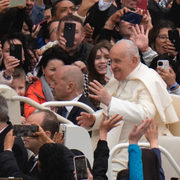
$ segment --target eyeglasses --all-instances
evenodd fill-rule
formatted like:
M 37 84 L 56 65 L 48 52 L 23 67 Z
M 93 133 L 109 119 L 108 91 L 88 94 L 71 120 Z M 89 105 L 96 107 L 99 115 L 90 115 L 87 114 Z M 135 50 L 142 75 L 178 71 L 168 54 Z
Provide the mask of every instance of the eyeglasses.
M 158 39 L 159 38 L 161 42 L 164 42 L 168 40 L 170 38 L 165 35 L 158 35 Z
M 54 28 L 51 32 L 50 31 L 49 38 L 53 32 L 56 31 L 57 31 L 58 27 Z

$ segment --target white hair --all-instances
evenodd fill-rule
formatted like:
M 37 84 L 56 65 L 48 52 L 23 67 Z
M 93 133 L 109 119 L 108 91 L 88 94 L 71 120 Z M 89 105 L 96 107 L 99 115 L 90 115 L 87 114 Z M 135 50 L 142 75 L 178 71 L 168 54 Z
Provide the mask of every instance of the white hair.
M 123 44 L 121 43 L 125 44 L 126 48 L 125 46 L 124 50 L 125 48 L 124 52 L 127 56 L 132 57 L 134 56 L 137 57 L 138 61 L 140 62 L 139 50 L 138 49 L 136 45 L 132 40 L 123 39 L 119 41 L 115 44 Z

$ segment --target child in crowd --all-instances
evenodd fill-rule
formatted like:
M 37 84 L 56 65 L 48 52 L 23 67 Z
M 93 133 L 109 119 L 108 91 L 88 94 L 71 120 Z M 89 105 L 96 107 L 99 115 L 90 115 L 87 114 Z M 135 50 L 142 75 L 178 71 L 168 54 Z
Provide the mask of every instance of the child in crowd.
M 19 96 L 25 96 L 26 90 L 26 84 L 27 86 L 26 80 L 26 76 L 24 70 L 21 68 L 15 68 L 12 77 L 13 75 L 13 79 L 11 85 L 10 83 L 10 87 L 16 91 Z M 24 102 L 22 102 L 20 103 L 21 113 L 21 122 L 23 125 L 26 121 L 26 120 L 24 116 Z

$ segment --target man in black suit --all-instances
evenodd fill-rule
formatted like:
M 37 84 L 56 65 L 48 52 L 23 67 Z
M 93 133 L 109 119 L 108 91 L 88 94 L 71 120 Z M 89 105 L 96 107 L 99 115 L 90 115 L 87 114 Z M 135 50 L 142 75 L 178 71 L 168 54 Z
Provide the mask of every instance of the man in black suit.
M 80 102 L 84 103 L 89 106 L 94 110 L 95 110 L 95 108 L 90 101 L 89 98 L 88 98 L 83 95 L 83 91 L 84 81 L 83 75 L 81 71 L 78 67 L 72 65 L 70 66 L 63 66 L 58 69 L 55 73 L 53 77 L 53 82 L 51 85 L 51 86 L 53 89 L 53 93 L 55 100 L 60 101 L 71 101 Z M 85 112 L 86 111 L 78 107 L 69 106 L 65 106 L 58 109 L 57 113 L 68 119 L 74 123 L 75 124 L 77 124 L 76 117 L 78 117 L 79 116 L 81 112 Z
M 7 133 L 12 129 L 12 125 L 10 121 L 9 122 L 8 111 L 8 106 L 5 98 L 1 95 L 0 96 L 0 153 L 4 151 L 4 139 Z M 22 139 L 19 137 L 18 136 L 15 140 L 14 146 L 13 146 L 12 150 L 14 154 L 20 169 L 23 170 L 24 167 L 27 162 L 28 156 L 27 157 L 27 152 L 24 146 Z M 2 173 L 0 169 L 0 177 L 3 177 L 3 171 Z
M 31 124 L 34 122 L 38 123 L 43 129 L 48 137 L 53 138 L 55 132 L 59 132 L 59 123 L 56 116 L 55 117 L 54 113 L 48 110 L 42 110 L 35 112 L 28 117 L 27 120 L 27 124 Z M 35 138 L 33 137 L 29 137 L 24 139 L 24 147 L 30 150 L 34 153 L 30 158 L 23 172 L 28 175 L 33 176 L 39 177 L 39 172 L 37 163 L 38 157 L 39 148 L 44 144 L 40 142 Z

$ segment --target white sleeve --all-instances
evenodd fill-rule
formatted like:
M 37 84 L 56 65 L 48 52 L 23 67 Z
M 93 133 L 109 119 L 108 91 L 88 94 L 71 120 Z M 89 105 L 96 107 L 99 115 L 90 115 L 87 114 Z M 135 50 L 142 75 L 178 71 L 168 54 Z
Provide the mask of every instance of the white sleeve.
M 104 2 L 103 0 L 99 0 L 98 5 L 100 11 L 104 11 L 108 9 L 112 4 L 114 0 L 112 0 L 109 2 Z
M 154 51 L 150 48 L 148 51 L 144 52 L 142 52 L 143 57 L 142 57 L 146 65 L 149 67 L 153 59 L 158 56 L 158 55 L 156 51 Z
M 120 114 L 118 115 L 123 116 L 123 120 L 129 122 L 136 124 L 141 124 L 143 119 L 144 121 L 146 118 L 147 117 L 152 118 L 155 116 L 156 112 L 156 108 L 150 95 L 147 90 L 144 89 L 139 96 L 139 98 L 137 102 L 131 102 L 127 100 L 123 100 L 113 97 L 112 98 L 110 103 L 108 107 L 108 111 L 109 111 L 108 115 L 111 117 L 115 115 L 116 114 Z

